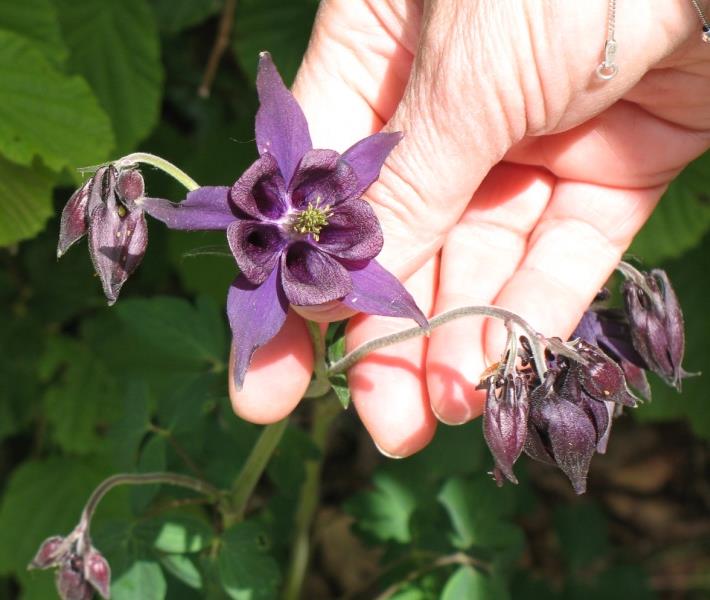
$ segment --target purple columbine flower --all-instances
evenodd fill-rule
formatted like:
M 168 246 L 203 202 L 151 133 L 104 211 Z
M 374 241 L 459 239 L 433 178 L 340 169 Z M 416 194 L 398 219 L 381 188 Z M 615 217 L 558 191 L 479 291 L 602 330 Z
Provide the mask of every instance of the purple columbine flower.
M 132 169 L 117 170 L 112 164 L 99 168 L 91 179 L 72 195 L 61 215 L 60 232 L 57 254 L 59 258 L 76 242 L 88 233 L 90 257 L 101 280 L 104 293 L 110 305 L 114 304 L 124 283 L 141 262 L 147 248 L 148 230 L 143 210 L 140 204 L 144 191 L 144 181 L 139 171 Z
M 377 178 L 384 160 L 403 136 L 399 133 L 378 133 L 360 141 L 341 155 L 332 150 L 313 149 L 306 119 L 296 100 L 285 86 L 268 53 L 261 53 L 256 83 L 260 104 L 256 119 L 256 142 L 260 157 L 231 187 L 203 187 L 188 194 L 186 200 L 177 205 L 161 199 L 144 199 L 145 211 L 174 229 L 193 230 L 215 229 L 226 230 L 229 245 L 241 272 L 229 289 L 227 311 L 233 334 L 236 385 L 240 388 L 254 351 L 274 337 L 284 324 L 289 305 L 314 306 L 337 300 L 351 308 L 365 313 L 412 318 L 425 328 L 427 320 L 398 280 L 374 260 L 382 248 L 383 240 L 379 223 L 371 207 L 360 197 Z

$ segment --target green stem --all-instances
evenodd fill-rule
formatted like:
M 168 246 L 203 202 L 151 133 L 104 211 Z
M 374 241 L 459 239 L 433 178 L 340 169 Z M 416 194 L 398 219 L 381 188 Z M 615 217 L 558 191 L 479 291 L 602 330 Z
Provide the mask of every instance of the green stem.
M 279 443 L 286 429 L 288 422 L 288 417 L 282 420 L 264 427 L 233 485 L 232 502 L 231 510 L 225 516 L 225 526 L 228 527 L 242 520 L 249 500 L 270 459 Z
M 188 191 L 192 191 L 200 187 L 190 176 L 173 164 L 166 160 L 158 156 L 149 153 L 137 152 L 123 157 L 115 163 L 121 166 L 128 167 L 140 163 L 150 165 L 163 171 L 172 177 L 185 187 Z
M 325 340 L 318 323 L 308 320 L 307 319 L 306 323 L 312 343 L 314 355 L 314 377 L 304 395 L 304 398 L 317 398 L 326 394 L 331 387 L 328 377 L 328 373 L 326 361 Z
M 311 429 L 311 439 L 319 451 L 319 458 L 307 462 L 305 466 L 306 476 L 300 492 L 295 517 L 295 523 L 294 534 L 291 547 L 291 555 L 282 595 L 283 600 L 298 600 L 301 594 L 301 590 L 307 570 L 310 553 L 310 539 L 313 520 L 318 506 L 320 494 L 320 480 L 328 435 L 333 419 L 342 411 L 336 396 L 332 392 L 315 402 L 313 421 Z

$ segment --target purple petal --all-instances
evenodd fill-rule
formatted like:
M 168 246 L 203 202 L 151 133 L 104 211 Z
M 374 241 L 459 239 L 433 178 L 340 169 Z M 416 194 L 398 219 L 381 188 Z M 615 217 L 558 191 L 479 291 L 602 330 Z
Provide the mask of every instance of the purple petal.
M 97 550 L 92 548 L 85 557 L 84 570 L 84 578 L 98 591 L 102 598 L 107 599 L 110 597 L 110 590 L 111 570 L 108 562 Z
M 232 187 L 230 191 L 230 202 L 244 213 L 257 220 L 274 220 L 280 218 L 288 208 L 288 204 L 285 183 L 278 165 L 274 156 L 270 154 L 264 154 L 248 168 Z
M 400 131 L 395 133 L 377 133 L 361 140 L 346 151 L 341 157 L 353 167 L 357 176 L 359 184 L 356 196 L 358 197 L 378 178 L 382 166 L 385 160 L 394 147 L 402 140 L 403 135 Z
M 275 157 L 285 181 L 290 180 L 302 156 L 313 148 L 306 119 L 299 105 L 291 93 L 285 86 L 268 52 L 261 52 L 256 82 L 260 105 L 256 118 L 256 140 L 259 154 L 269 153 Z
M 57 591 L 61 600 L 93 600 L 94 591 L 90 584 L 84 579 L 83 573 L 75 569 L 72 561 L 66 561 L 61 567 L 56 574 L 55 580 Z
M 101 280 L 105 296 L 111 306 L 117 300 L 121 287 L 140 263 L 147 248 L 148 232 L 145 216 L 142 211 L 138 210 L 120 217 L 113 201 L 96 207 L 90 216 L 89 237 L 89 250 L 95 269 Z
M 344 297 L 352 291 L 352 285 L 350 275 L 347 269 L 340 263 L 315 247 L 305 242 L 297 242 L 292 244 L 282 256 L 281 267 L 283 289 L 290 303 L 299 306 L 309 306 L 318 305 Z
M 227 299 L 227 312 L 233 336 L 233 352 L 235 364 L 234 375 L 237 389 L 241 389 L 244 381 L 245 375 L 254 352 L 274 337 L 282 327 L 286 318 L 288 307 L 288 302 L 280 285 L 279 269 L 275 268 L 262 284 L 257 286 L 249 282 L 244 275 L 239 275 L 230 287 Z
M 336 205 L 347 200 L 355 198 L 358 188 L 358 179 L 353 169 L 347 162 L 343 161 L 338 153 L 332 150 L 311 150 L 303 156 L 289 184 L 289 189 L 292 206 L 297 209 L 304 210 L 310 202 L 314 205 Z
M 63 209 L 61 217 L 59 239 L 57 250 L 57 258 L 60 258 L 68 249 L 72 245 L 86 234 L 88 227 L 88 223 L 87 210 L 92 180 L 88 180 L 82 187 L 75 191 Z
M 119 198 L 124 205 L 131 210 L 135 208 L 137 200 L 143 197 L 145 192 L 145 184 L 141 173 L 136 169 L 127 169 L 120 172 L 116 187 Z
M 665 315 L 665 326 L 668 338 L 667 353 L 673 369 L 672 378 L 668 378 L 668 382 L 675 386 L 677 390 L 681 391 L 681 380 L 685 373 L 682 368 L 682 363 L 685 345 L 684 332 L 684 321 L 681 307 L 674 290 L 665 271 L 661 269 L 652 269 L 651 275 L 661 282 Z
M 633 389 L 638 392 L 643 400 L 650 401 L 652 397 L 651 388 L 647 378 L 645 370 L 638 366 L 626 360 L 622 359 L 619 363 L 627 381 Z
M 205 186 L 188 193 L 186 199 L 178 204 L 159 198 L 143 198 L 142 205 L 146 213 L 166 224 L 169 228 L 179 230 L 225 230 L 230 223 L 234 221 L 236 217 L 229 204 L 229 188 L 225 186 Z
M 348 267 L 352 281 L 353 290 L 341 300 L 345 305 L 355 310 L 369 314 L 398 317 L 410 318 L 414 320 L 423 328 L 428 328 L 428 321 L 412 297 L 395 277 L 374 260 L 369 260 L 365 266 Z
M 328 225 L 322 229 L 319 235 L 318 247 L 329 254 L 344 259 L 358 261 L 371 260 L 379 254 L 383 244 L 383 237 L 379 222 L 374 212 L 368 203 L 360 199 L 354 199 L 336 206 L 328 220 Z
M 528 422 L 527 432 L 525 441 L 524 450 L 528 456 L 538 461 L 549 465 L 556 466 L 556 463 L 550 449 L 545 444 L 540 433 L 532 423 Z
M 41 545 L 35 556 L 28 567 L 28 569 L 45 569 L 57 565 L 62 558 L 60 554 L 65 538 L 60 536 L 53 536 L 44 540 Z M 68 551 L 68 546 L 63 550 Z
M 275 225 L 254 221 L 235 221 L 227 228 L 227 239 L 231 250 L 242 273 L 253 284 L 257 285 L 266 280 L 278 263 L 279 258 L 287 242 L 281 235 L 279 229 Z
M 596 451 L 600 454 L 605 454 L 606 452 L 613 422 L 613 415 L 616 409 L 616 404 L 609 401 L 604 402 L 607 413 L 607 425 L 605 430 L 601 434 L 597 442 Z

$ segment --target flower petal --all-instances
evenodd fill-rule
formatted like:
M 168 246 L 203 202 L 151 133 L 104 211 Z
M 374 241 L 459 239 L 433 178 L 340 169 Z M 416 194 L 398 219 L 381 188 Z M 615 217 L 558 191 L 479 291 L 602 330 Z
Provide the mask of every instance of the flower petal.
M 318 305 L 341 298 L 351 292 L 352 284 L 348 270 L 338 261 L 306 242 L 295 242 L 282 254 L 281 267 L 281 273 L 283 289 L 290 303 L 299 306 L 309 306 Z
M 382 248 L 383 238 L 381 227 L 374 212 L 368 203 L 360 199 L 354 199 L 338 205 L 328 219 L 328 225 L 322 229 L 319 235 L 318 247 L 332 255 L 344 259 L 357 261 L 370 260 L 376 257 Z
M 146 213 L 166 224 L 169 228 L 179 230 L 225 230 L 229 224 L 235 220 L 235 215 L 229 204 L 229 187 L 223 186 L 205 186 L 188 193 L 186 199 L 178 204 L 159 198 L 143 198 L 142 205 Z
M 239 275 L 230 287 L 227 299 L 227 312 L 233 336 L 234 358 L 235 362 L 234 375 L 237 389 L 242 389 L 245 375 L 254 352 L 274 337 L 282 327 L 286 318 L 288 307 L 288 302 L 281 288 L 279 272 L 277 267 L 261 285 L 255 285 L 249 282 L 244 275 Z
M 355 198 L 359 186 L 358 179 L 353 169 L 347 162 L 343 161 L 338 153 L 332 150 L 315 149 L 304 154 L 289 184 L 289 190 L 292 204 L 294 208 L 301 210 L 305 209 L 309 203 L 325 205 L 336 205 L 346 200 Z
M 381 168 L 385 160 L 394 147 L 402 140 L 403 135 L 400 131 L 393 133 L 377 133 L 361 140 L 347 150 L 341 157 L 353 167 L 359 182 L 357 198 L 378 178 Z
M 261 52 L 256 82 L 260 105 L 256 118 L 256 142 L 260 154 L 269 153 L 275 157 L 285 181 L 290 180 L 302 156 L 313 148 L 306 118 L 297 102 L 285 85 L 274 65 L 268 52 Z
M 395 277 L 374 260 L 370 260 L 364 265 L 348 267 L 352 281 L 353 290 L 341 300 L 344 304 L 355 310 L 369 314 L 410 318 L 414 320 L 423 328 L 428 328 L 428 321 L 412 297 Z
M 60 258 L 68 249 L 72 245 L 86 234 L 88 226 L 87 210 L 90 191 L 92 180 L 88 180 L 82 187 L 75 191 L 63 209 L 61 217 L 59 239 L 57 250 L 57 258 Z
M 140 263 L 147 248 L 148 236 L 147 224 L 143 212 L 139 210 L 128 213 L 123 217 L 119 215 L 114 201 L 96 207 L 91 214 L 89 229 L 89 249 L 91 258 L 97 273 L 100 277 L 105 295 L 110 305 L 114 304 L 118 297 L 121 287 Z
M 285 183 L 275 157 L 269 153 L 264 154 L 248 168 L 232 187 L 230 191 L 230 200 L 233 205 L 251 217 L 258 220 L 272 220 L 280 218 L 288 208 Z
M 279 258 L 287 242 L 281 235 L 279 229 L 274 225 L 253 221 L 234 221 L 227 229 L 227 238 L 230 248 L 241 271 L 250 282 L 257 285 L 266 280 L 278 263 Z

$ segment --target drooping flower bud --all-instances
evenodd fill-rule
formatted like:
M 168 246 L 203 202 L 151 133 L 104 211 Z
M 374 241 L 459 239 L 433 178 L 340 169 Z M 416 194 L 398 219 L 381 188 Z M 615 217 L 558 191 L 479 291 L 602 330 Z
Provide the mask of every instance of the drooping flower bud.
M 623 371 L 616 363 L 597 347 L 584 341 L 579 341 L 576 348 L 579 354 L 587 361 L 586 365 L 577 362 L 573 367 L 576 376 L 585 392 L 599 402 L 609 401 L 626 406 L 636 407 L 636 399 L 632 396 L 627 387 Z
M 143 177 L 137 169 L 118 169 L 113 165 L 99 167 L 93 177 L 73 194 L 62 213 L 57 254 L 60 258 L 69 247 L 88 233 L 90 257 L 101 280 L 104 292 L 110 304 L 115 302 L 122 286 L 141 261 L 147 246 L 147 228 L 142 201 L 144 193 Z
M 527 390 L 521 377 L 510 375 L 502 379 L 495 375 L 489 378 L 487 388 L 487 398 L 483 418 L 483 431 L 486 442 L 493 456 L 496 468 L 510 481 L 517 484 L 518 482 L 513 472 L 513 466 L 522 452 L 525 442 L 527 428 L 528 408 Z M 500 486 L 503 480 L 496 476 L 496 480 Z
M 56 585 L 59 595 L 62 600 L 91 600 L 93 596 L 93 588 L 85 579 L 82 570 L 83 565 L 80 557 L 74 557 L 65 561 L 57 572 L 56 577 Z
M 108 599 L 110 595 L 110 588 L 111 572 L 109 564 L 106 560 L 95 548 L 91 548 L 84 558 L 84 577 L 99 593 L 103 598 Z
M 658 269 L 643 274 L 643 286 L 631 279 L 627 279 L 622 287 L 626 312 L 630 325 L 633 344 L 650 369 L 679 390 L 681 386 L 681 380 L 687 373 L 681 368 L 684 351 L 684 325 L 681 307 L 665 271 Z

